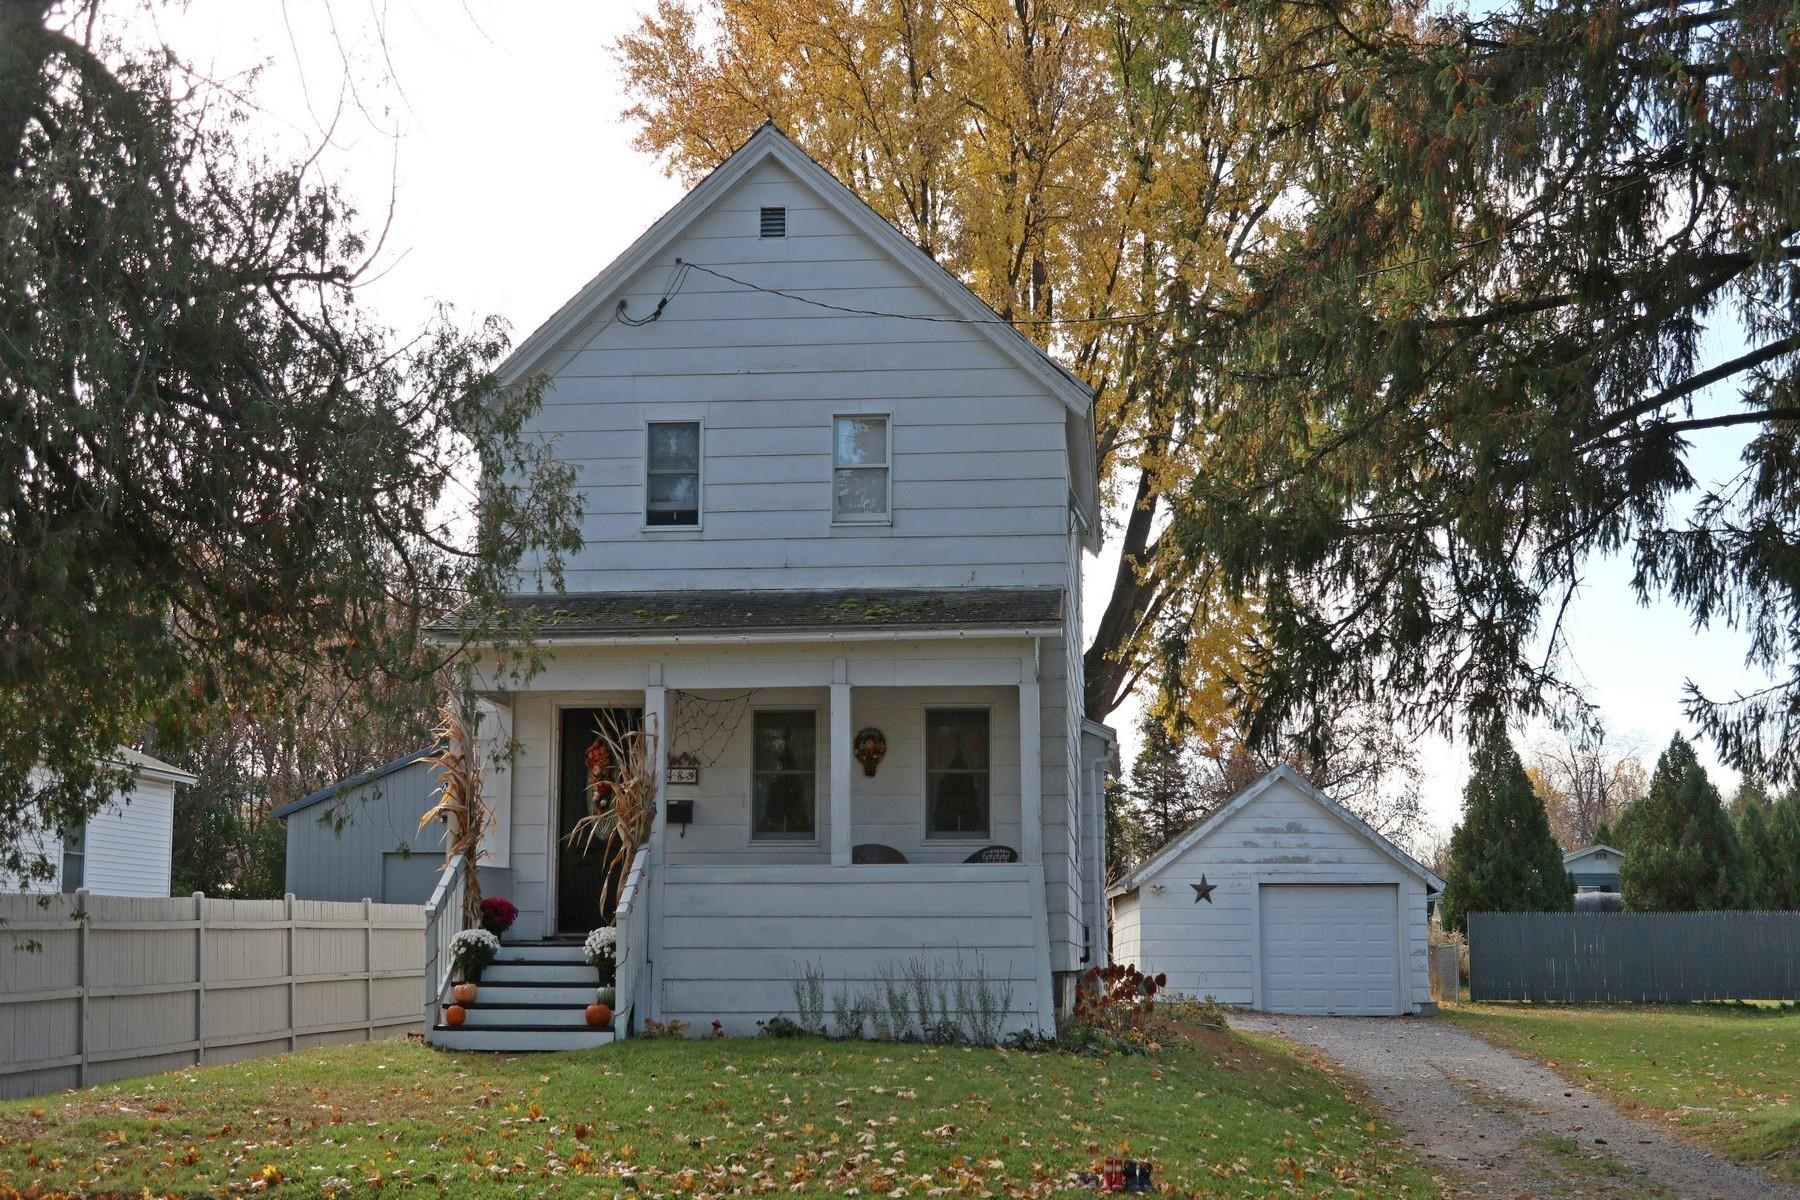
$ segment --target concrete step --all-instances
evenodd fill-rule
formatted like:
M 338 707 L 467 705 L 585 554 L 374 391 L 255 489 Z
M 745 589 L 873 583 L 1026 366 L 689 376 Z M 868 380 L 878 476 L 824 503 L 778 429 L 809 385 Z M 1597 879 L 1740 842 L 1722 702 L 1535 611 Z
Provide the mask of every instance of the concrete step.
M 584 963 L 530 962 L 503 963 L 498 961 L 483 970 L 479 986 L 500 983 L 548 984 L 553 983 L 584 983 L 592 987 L 598 987 L 598 972 Z
M 581 1006 L 594 1002 L 598 983 L 588 982 L 573 984 L 551 984 L 534 981 L 527 983 L 490 983 L 484 979 L 478 990 L 476 1005 L 515 1005 L 538 1006 L 574 1005 Z
M 465 1009 L 465 1028 L 521 1027 L 525 1026 L 551 1028 L 588 1028 L 585 1018 L 585 1006 L 537 1007 L 500 1007 L 478 1003 Z
M 509 1026 L 453 1029 L 440 1025 L 428 1030 L 427 1039 L 431 1044 L 450 1050 L 502 1052 L 547 1052 L 583 1049 L 607 1045 L 616 1039 L 612 1029 L 589 1029 L 585 1025 L 578 1029 Z

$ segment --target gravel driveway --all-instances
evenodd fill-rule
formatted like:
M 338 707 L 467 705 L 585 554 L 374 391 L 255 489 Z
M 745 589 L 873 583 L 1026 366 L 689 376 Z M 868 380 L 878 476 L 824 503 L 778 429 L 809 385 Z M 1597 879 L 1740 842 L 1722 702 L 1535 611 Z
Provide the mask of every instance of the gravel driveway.
M 1492 1045 L 1446 1022 L 1403 1018 L 1322 1018 L 1243 1014 L 1233 1017 L 1232 1025 L 1250 1032 L 1274 1034 L 1316 1049 L 1359 1081 L 1389 1113 L 1422 1163 L 1445 1180 L 1449 1194 L 1472 1197 L 1673 1197 L 1694 1200 L 1800 1200 L 1800 1192 L 1622 1114 L 1598 1095 L 1568 1082 L 1547 1067 Z

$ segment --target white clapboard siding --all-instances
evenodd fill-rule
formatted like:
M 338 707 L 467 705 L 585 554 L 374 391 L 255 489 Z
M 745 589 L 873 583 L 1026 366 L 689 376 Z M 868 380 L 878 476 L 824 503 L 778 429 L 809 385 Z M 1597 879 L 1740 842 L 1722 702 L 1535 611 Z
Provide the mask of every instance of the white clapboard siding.
M 757 284 L 887 313 L 953 316 L 953 310 L 776 161 L 765 161 L 694 216 L 673 243 L 600 305 L 598 318 L 566 335 L 544 362 L 549 384 L 533 430 L 555 439 L 557 455 L 575 467 L 584 514 L 584 549 L 565 564 L 572 590 L 723 586 L 756 587 L 1062 585 L 1067 576 L 1069 469 L 1064 405 L 973 325 L 836 312 L 690 271 L 655 322 L 635 327 L 612 318 L 622 295 L 632 316 L 648 316 L 671 283 L 678 258 L 714 267 Z M 894 520 L 879 533 L 831 524 L 831 419 L 838 412 L 884 413 L 890 418 Z M 656 419 L 702 420 L 702 524 L 698 531 L 645 531 L 642 520 L 644 423 Z M 762 202 L 790 208 L 787 238 L 756 236 Z M 1058 738 L 1067 706 L 1058 702 Z
M 8 968 L 0 973 L 0 1098 L 17 1097 L 201 1063 L 215 1063 L 316 1045 L 401 1035 L 420 1026 L 418 998 L 423 982 L 423 910 L 419 906 L 360 903 L 120 897 L 82 894 L 52 897 L 0 896 L 0 953 Z
M 1396 1011 L 1420 1011 L 1431 1002 L 1427 969 L 1427 888 L 1417 873 L 1402 866 L 1386 849 L 1282 777 L 1216 825 L 1206 835 L 1140 881 L 1135 890 L 1113 898 L 1114 957 L 1151 973 L 1166 973 L 1171 990 L 1249 1007 L 1260 1003 L 1261 941 L 1258 889 L 1290 884 L 1397 887 L 1403 937 L 1399 943 L 1401 982 Z M 1192 886 L 1203 878 L 1215 886 L 1210 902 L 1197 900 Z
M 721 748 L 720 759 L 702 770 L 699 785 L 671 785 L 669 797 L 695 801 L 695 823 L 669 830 L 666 853 L 673 864 L 751 862 L 813 864 L 829 861 L 829 683 L 840 656 L 852 686 L 852 729 L 875 725 L 887 736 L 888 752 L 873 778 L 851 767 L 853 843 L 874 842 L 897 847 L 914 862 L 956 863 L 984 844 L 1021 845 L 1018 710 L 1021 646 L 1014 641 L 971 639 L 954 643 L 879 643 L 856 647 L 816 644 L 564 648 L 513 707 L 514 734 L 520 749 L 513 770 L 512 900 L 522 909 L 515 937 L 541 937 L 550 932 L 553 857 L 550 828 L 556 789 L 554 731 L 557 708 L 641 702 L 641 682 L 654 670 L 671 688 L 694 687 L 701 695 L 757 687 L 751 707 L 810 707 L 819 713 L 818 838 L 804 843 L 750 842 L 750 717 Z M 928 840 L 924 837 L 922 717 L 927 705 L 980 705 L 990 711 L 993 828 L 986 839 Z M 1068 850 L 1059 833 L 1045 863 L 1048 899 L 1067 945 L 1057 970 L 1080 965 L 1080 920 Z M 1041 685 L 1045 812 L 1058 830 L 1066 807 L 1060 705 L 1064 689 Z M 1061 655 L 1052 638 L 1045 643 L 1045 663 Z
M 658 968 L 663 1016 L 703 1029 L 716 1019 L 728 1033 L 755 1033 L 756 1022 L 777 1015 L 795 1016 L 794 982 L 808 966 L 824 972 L 827 1002 L 837 990 L 867 990 L 883 970 L 902 971 L 912 960 L 931 964 L 937 978 L 971 980 L 979 971 L 1010 994 L 1005 1030 L 1050 1029 L 1048 961 L 1033 897 L 1042 880 L 1035 867 L 1016 865 L 952 866 L 667 868 L 663 948 Z

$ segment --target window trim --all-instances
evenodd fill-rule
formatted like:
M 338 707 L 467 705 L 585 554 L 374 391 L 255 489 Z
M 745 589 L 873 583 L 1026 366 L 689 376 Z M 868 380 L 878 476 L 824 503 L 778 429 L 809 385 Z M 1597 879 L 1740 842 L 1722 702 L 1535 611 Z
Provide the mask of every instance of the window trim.
M 920 762 L 921 812 L 921 845 L 986 845 L 995 841 L 997 835 L 994 802 L 994 773 L 993 751 L 995 739 L 994 706 L 990 704 L 926 703 L 921 705 L 921 758 Z M 929 718 L 932 712 L 982 712 L 986 716 L 988 728 L 988 755 L 986 808 L 986 830 L 980 833 L 933 834 L 931 825 L 930 760 Z
M 829 505 L 831 524 L 835 527 L 862 527 L 891 525 L 893 521 L 893 469 L 894 451 L 893 442 L 894 424 L 891 413 L 886 411 L 844 411 L 833 413 L 830 418 L 829 437 L 830 444 Z M 836 507 L 835 476 L 838 469 L 882 469 L 885 473 L 884 511 L 881 515 L 841 516 Z M 837 458 L 836 424 L 845 419 L 879 419 L 884 423 L 885 431 L 884 444 L 885 456 L 882 464 L 864 464 L 860 467 L 840 467 Z
M 821 733 L 821 705 L 798 703 L 772 704 L 751 707 L 749 717 L 751 727 L 746 765 L 747 778 L 745 791 L 746 805 L 745 816 L 746 844 L 751 847 L 762 846 L 817 848 L 820 844 L 822 808 L 828 783 L 825 775 L 827 767 L 825 741 Z M 810 836 L 798 837 L 759 835 L 755 827 L 756 741 L 756 719 L 763 713 L 807 713 L 813 718 L 815 755 L 814 762 L 813 830 Z
M 642 532 L 660 534 L 678 534 L 699 531 L 704 527 L 705 498 L 706 426 L 702 416 L 659 416 L 645 418 L 642 423 L 640 444 L 642 448 L 639 516 Z M 696 506 L 695 521 L 691 524 L 652 524 L 649 519 L 650 463 L 650 431 L 654 425 L 695 425 L 697 430 L 696 483 Z

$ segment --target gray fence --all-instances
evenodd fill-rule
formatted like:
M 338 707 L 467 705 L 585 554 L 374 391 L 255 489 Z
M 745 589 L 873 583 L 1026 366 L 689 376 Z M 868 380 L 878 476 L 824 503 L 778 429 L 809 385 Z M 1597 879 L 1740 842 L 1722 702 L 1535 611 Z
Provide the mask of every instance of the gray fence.
M 201 1063 L 217 1063 L 309 1046 L 392 1036 L 420 1028 L 424 964 L 423 907 L 359 902 L 222 900 L 203 897 L 152 899 L 93 896 L 81 892 L 68 896 L 0 895 L 0 1098 L 16 1097 Z
M 1679 1003 L 1712 1000 L 1800 1000 L 1800 912 L 1741 912 L 1657 913 L 1477 913 L 1469 918 L 1470 994 L 1474 1001 L 1607 1002 L 1614 1001 Z

